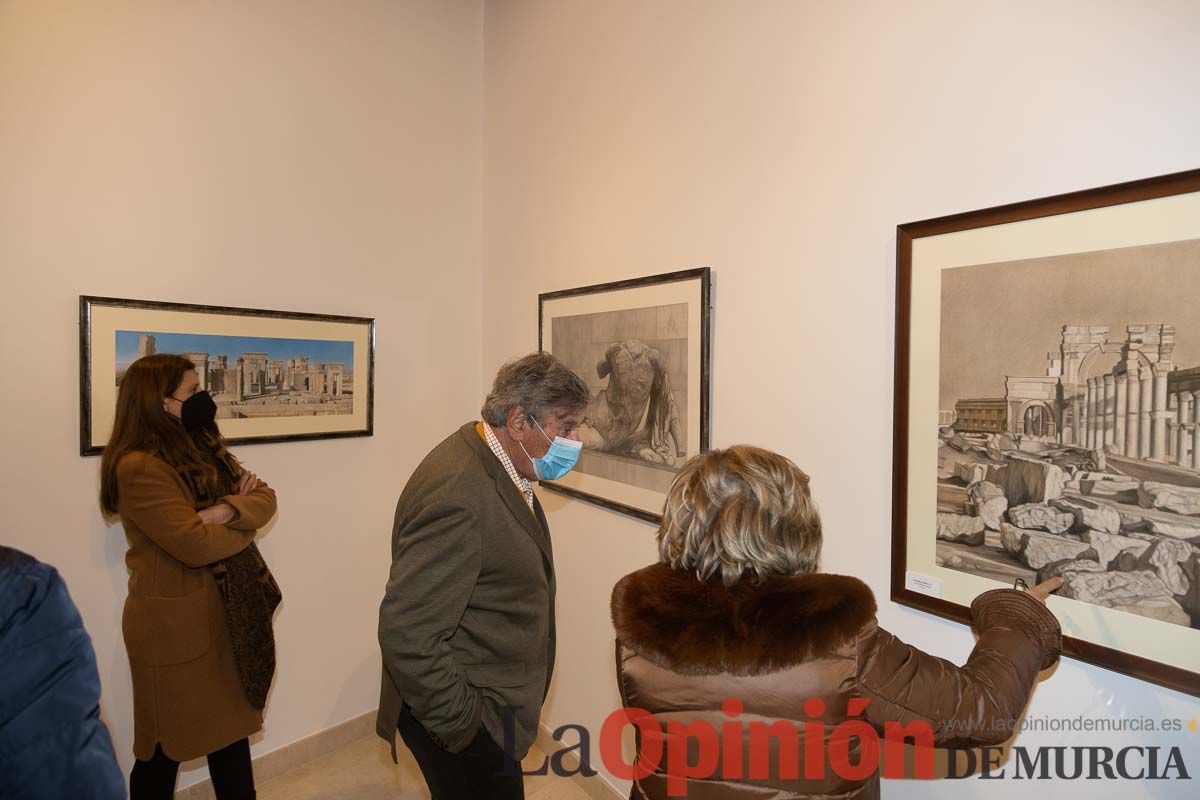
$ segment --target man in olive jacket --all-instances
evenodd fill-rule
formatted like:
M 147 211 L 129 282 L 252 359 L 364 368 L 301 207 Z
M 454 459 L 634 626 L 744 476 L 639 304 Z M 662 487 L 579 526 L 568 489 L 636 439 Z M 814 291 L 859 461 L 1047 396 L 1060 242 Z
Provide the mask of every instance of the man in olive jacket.
M 483 422 L 467 423 L 434 448 L 416 469 L 399 498 L 392 536 L 392 568 L 380 612 L 379 637 L 384 666 L 377 732 L 394 746 L 397 729 L 419 764 L 435 800 L 458 798 L 523 798 L 521 777 L 515 765 L 533 744 L 555 657 L 554 601 L 555 587 L 551 542 L 545 516 L 532 488 L 532 481 L 558 474 L 563 452 L 578 447 L 577 429 L 590 393 L 580 378 L 549 353 L 535 353 L 503 366 L 482 409 Z

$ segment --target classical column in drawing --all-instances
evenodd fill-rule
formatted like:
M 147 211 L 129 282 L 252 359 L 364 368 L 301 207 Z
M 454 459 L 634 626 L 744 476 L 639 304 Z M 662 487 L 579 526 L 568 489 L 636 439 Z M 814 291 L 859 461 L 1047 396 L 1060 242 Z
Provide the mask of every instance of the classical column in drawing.
M 1085 446 L 1089 449 L 1095 449 L 1096 415 L 1096 401 L 1095 378 L 1089 378 L 1087 381 L 1087 392 L 1086 407 L 1087 409 L 1085 431 Z
M 1118 453 L 1124 454 L 1126 441 L 1125 430 L 1126 422 L 1127 376 L 1123 373 L 1115 377 L 1114 422 L 1113 444 Z
M 1084 421 L 1084 403 L 1080 402 L 1080 396 L 1076 395 L 1070 399 L 1070 437 L 1073 440 L 1068 444 L 1073 444 L 1080 445 L 1084 444 L 1084 433 L 1080 427 Z
M 1135 364 L 1127 373 L 1127 391 L 1125 441 L 1124 454 L 1135 458 L 1139 456 L 1140 407 L 1139 401 L 1140 395 L 1140 383 L 1138 369 Z
M 1102 414 L 1103 424 L 1103 437 L 1100 443 L 1101 448 L 1114 443 L 1114 422 L 1115 418 L 1114 409 L 1115 392 L 1113 375 L 1111 373 L 1103 375 L 1103 410 Z
M 1153 445 L 1152 427 L 1153 417 L 1152 411 L 1154 402 L 1153 393 L 1153 369 L 1147 365 L 1143 365 L 1140 371 L 1141 385 L 1140 397 L 1139 458 L 1146 459 L 1152 457 Z
M 1192 393 L 1188 391 L 1180 391 L 1176 394 L 1177 430 L 1175 460 L 1176 464 L 1185 466 L 1190 464 L 1190 460 L 1187 456 L 1190 439 L 1188 426 L 1192 413 Z
M 1200 470 L 1200 390 L 1193 391 L 1193 401 L 1191 405 L 1191 431 L 1192 437 L 1191 468 Z
M 1153 425 L 1153 440 L 1151 457 L 1157 460 L 1166 460 L 1167 454 L 1167 424 L 1170 413 L 1167 408 L 1168 369 L 1163 365 L 1156 364 L 1153 370 L 1153 385 L 1154 409 L 1152 417 Z
M 1167 447 L 1164 460 L 1168 463 L 1177 463 L 1178 453 L 1178 434 L 1179 430 L 1178 407 L 1178 394 L 1168 391 L 1167 416 Z

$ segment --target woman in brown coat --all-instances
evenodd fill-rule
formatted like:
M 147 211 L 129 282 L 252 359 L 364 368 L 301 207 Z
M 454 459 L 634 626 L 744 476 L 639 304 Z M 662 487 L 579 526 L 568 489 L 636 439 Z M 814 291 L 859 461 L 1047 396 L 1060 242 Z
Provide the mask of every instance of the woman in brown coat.
M 193 363 L 175 355 L 159 354 L 138 359 L 125 373 L 119 390 L 114 428 L 102 460 L 101 505 L 106 514 L 119 514 L 128 539 L 129 591 L 123 614 L 123 631 L 133 679 L 135 764 L 130 777 L 131 800 L 173 797 L 179 762 L 207 755 L 216 796 L 222 800 L 255 797 L 247 738 L 262 727 L 262 702 L 275 665 L 269 618 L 278 602 L 278 590 L 254 546 L 255 532 L 276 514 L 275 492 L 240 466 L 227 450 L 215 424 L 215 402 L 201 387 Z
M 784 457 L 759 448 L 739 446 L 698 456 L 685 465 L 670 488 L 658 537 L 661 562 L 624 577 L 613 590 L 612 611 L 617 637 L 618 680 L 624 706 L 653 714 L 628 713 L 639 724 L 637 773 L 631 797 L 659 800 L 685 792 L 693 800 L 733 800 L 737 798 L 831 798 L 865 800 L 879 797 L 879 760 L 895 722 L 928 746 L 971 746 L 1000 743 L 1010 738 L 1037 676 L 1056 661 L 1061 648 L 1060 626 L 1043 599 L 1061 584 L 1060 578 L 1025 591 L 999 589 L 982 593 L 971 606 L 980 639 L 962 668 L 905 644 L 878 626 L 873 592 L 854 577 L 817 573 L 822 525 L 809 494 L 807 476 Z M 932 763 L 932 749 L 919 751 Z

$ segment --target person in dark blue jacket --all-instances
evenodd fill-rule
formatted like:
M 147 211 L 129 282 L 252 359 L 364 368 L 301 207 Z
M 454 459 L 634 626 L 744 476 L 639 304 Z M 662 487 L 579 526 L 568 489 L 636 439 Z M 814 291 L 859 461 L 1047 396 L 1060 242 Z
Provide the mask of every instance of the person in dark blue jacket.
M 0 545 L 0 798 L 16 800 L 124 800 L 125 781 L 116 761 L 110 735 L 99 717 L 100 684 L 94 651 L 78 611 L 56 569 L 20 551 Z

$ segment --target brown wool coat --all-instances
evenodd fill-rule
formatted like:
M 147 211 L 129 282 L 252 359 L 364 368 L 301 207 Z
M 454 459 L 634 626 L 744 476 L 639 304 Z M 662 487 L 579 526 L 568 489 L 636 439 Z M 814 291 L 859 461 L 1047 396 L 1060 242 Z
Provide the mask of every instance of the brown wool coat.
M 247 495 L 221 498 L 235 509 L 235 518 L 225 525 L 205 525 L 198 515 L 196 498 L 176 471 L 163 460 L 145 453 L 130 453 L 117 466 L 119 514 L 130 545 L 125 559 L 130 575 L 122 625 L 132 673 L 134 706 L 134 755 L 143 761 L 151 758 L 158 743 L 168 757 L 180 761 L 201 757 L 250 735 L 262 728 L 262 712 L 250 706 L 238 677 L 222 599 L 208 565 L 239 552 L 254 541 L 255 533 L 276 513 L 276 493 L 265 484 Z
M 752 764 L 748 743 L 750 723 L 782 721 L 800 727 L 817 718 L 824 722 L 826 742 L 836 726 L 851 719 L 863 720 L 880 732 L 886 722 L 929 722 L 937 746 L 976 746 L 1004 742 L 1027 702 L 1039 670 L 1052 666 L 1061 649 L 1061 631 L 1052 613 L 1032 597 L 1007 588 L 982 593 L 971 606 L 980 640 L 962 668 L 905 644 L 877 625 L 875 600 L 867 585 L 851 577 L 817 574 L 743 582 L 728 589 L 718 580 L 705 583 L 660 563 L 624 577 L 613 590 L 612 610 L 617 636 L 617 670 L 623 703 L 655 714 L 660 724 L 706 722 L 723 735 L 731 718 L 722 711 L 722 702 L 733 697 L 744 704 L 738 743 L 729 748 L 719 735 L 718 754 L 742 752 L 742 765 Z M 771 754 L 767 779 L 688 781 L 689 800 L 821 800 L 872 800 L 880 795 L 878 773 L 863 780 L 843 780 L 829 767 L 827 743 L 824 777 L 791 779 L 780 775 L 778 751 Z M 665 765 L 636 783 L 633 798 L 667 799 Z M 803 705 L 810 698 L 820 699 L 827 710 L 822 717 L 806 714 Z M 850 712 L 851 697 L 868 701 L 864 712 Z M 798 763 L 804 775 L 805 737 L 799 736 Z M 858 763 L 857 748 L 852 746 L 850 764 Z M 731 773 L 718 763 L 718 775 Z

